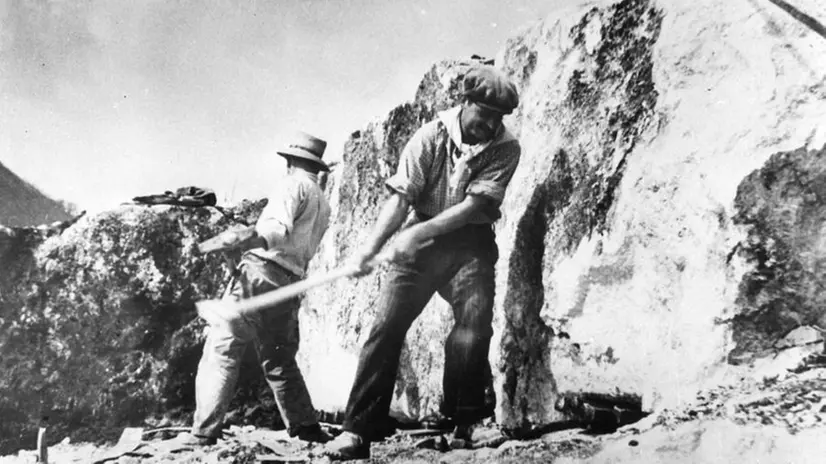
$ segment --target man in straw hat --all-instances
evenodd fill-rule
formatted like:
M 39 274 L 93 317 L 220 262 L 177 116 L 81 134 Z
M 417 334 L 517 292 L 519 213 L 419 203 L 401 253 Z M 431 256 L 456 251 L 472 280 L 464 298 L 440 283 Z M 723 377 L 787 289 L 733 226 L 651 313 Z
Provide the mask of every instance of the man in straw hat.
M 475 423 L 493 413 L 486 401 L 486 389 L 490 375 L 488 354 L 492 330 L 494 290 L 494 267 L 498 254 L 492 223 L 501 216 L 499 207 L 518 163 L 521 151 L 519 141 L 503 126 L 502 117 L 518 107 L 517 89 L 502 72 L 489 66 L 481 66 L 468 71 L 463 82 L 463 101 L 461 105 L 438 114 L 437 118 L 421 127 L 408 142 L 402 154 L 397 172 L 385 182 L 391 193 L 367 241 L 352 260 L 368 273 L 371 260 L 402 225 L 412 206 L 419 222 L 402 230 L 390 244 L 386 253 L 393 257 L 393 263 L 376 304 L 376 318 L 363 348 L 345 414 L 344 432 L 326 446 L 326 454 L 333 459 L 344 460 L 366 458 L 370 456 L 370 442 L 381 438 L 385 432 L 401 351 L 407 331 L 434 293 L 438 292 L 452 307 L 455 323 L 446 341 L 441 413 L 454 424 L 454 443 L 468 443 Z
M 273 392 L 280 413 L 290 435 L 308 441 L 325 442 L 331 438 L 320 426 L 302 375 L 295 359 L 299 344 L 298 312 L 300 301 L 296 298 L 245 318 L 235 327 L 211 325 L 208 329 L 207 338 L 196 378 L 196 409 L 191 433 L 179 435 L 178 440 L 190 445 L 206 445 L 215 443 L 221 432 L 222 423 L 235 389 L 243 354 L 248 345 L 254 346 L 267 381 Z M 330 207 L 318 183 L 318 172 L 330 170 L 322 158 L 327 142 L 299 131 L 287 146 L 277 151 L 288 162 L 288 174 L 281 180 L 256 223 L 253 237 L 237 246 L 237 253 L 243 253 L 224 297 L 236 300 L 258 295 L 295 282 L 303 278 L 308 264 L 329 224 Z

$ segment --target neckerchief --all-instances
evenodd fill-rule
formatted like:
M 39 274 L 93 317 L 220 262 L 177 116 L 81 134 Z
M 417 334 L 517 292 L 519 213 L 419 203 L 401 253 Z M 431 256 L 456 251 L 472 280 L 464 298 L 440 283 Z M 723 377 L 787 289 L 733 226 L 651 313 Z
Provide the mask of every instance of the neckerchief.
M 452 143 L 452 147 L 449 151 L 452 163 L 452 170 L 448 184 L 452 192 L 465 188 L 469 182 L 471 172 L 468 166 L 468 162 L 489 148 L 514 139 L 513 135 L 502 124 L 493 138 L 483 143 L 471 145 L 464 143 L 462 139 L 461 122 L 460 118 L 462 107 L 457 106 L 438 113 L 439 118 L 445 126 Z

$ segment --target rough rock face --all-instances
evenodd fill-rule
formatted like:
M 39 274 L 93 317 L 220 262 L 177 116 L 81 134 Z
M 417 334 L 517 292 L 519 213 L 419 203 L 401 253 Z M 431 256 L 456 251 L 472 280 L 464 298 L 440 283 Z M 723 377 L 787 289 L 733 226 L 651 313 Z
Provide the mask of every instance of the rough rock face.
M 818 124 L 825 109 L 822 65 L 816 58 L 826 50 L 823 39 L 776 6 L 756 2 L 623 0 L 601 1 L 559 12 L 513 38 L 495 61 L 519 83 L 522 104 L 506 121 L 523 143 L 523 157 L 507 196 L 497 230 L 501 256 L 498 269 L 495 345 L 491 352 L 498 401 L 497 418 L 507 428 L 519 428 L 560 419 L 553 403 L 562 392 L 595 392 L 644 396 L 648 408 L 679 403 L 712 379 L 730 356 L 765 348 L 798 325 L 816 323 L 823 314 L 817 303 L 820 217 L 816 190 L 793 186 L 800 178 L 815 186 L 822 164 L 814 150 L 826 142 L 826 131 Z M 393 172 L 400 150 L 413 131 L 455 100 L 457 85 L 467 63 L 442 63 L 427 73 L 414 102 L 397 108 L 386 119 L 352 135 L 345 158 L 328 185 L 337 217 L 313 272 L 329 270 L 361 242 L 384 196 L 382 181 Z M 345 281 L 308 295 L 303 354 L 316 402 L 327 408 L 343 407 L 349 389 L 359 344 L 368 331 L 381 274 L 357 282 Z M 439 401 L 443 341 L 452 317 L 437 297 L 408 335 L 394 407 L 398 413 L 417 416 L 434 410 Z M 768 161 L 773 154 L 790 151 L 783 168 Z M 808 301 L 806 305 L 785 304 L 784 291 Z M 752 172 L 763 168 L 773 180 L 760 183 Z M 793 216 L 775 209 L 796 208 Z
M 750 3 L 621 1 L 590 9 L 583 18 L 548 21 L 512 42 L 502 64 L 508 69 L 535 69 L 522 88 L 524 103 L 517 117 L 529 153 L 516 176 L 515 183 L 547 188 L 510 189 L 506 216 L 500 227 L 501 244 L 511 262 L 499 272 L 504 320 L 499 356 L 502 388 L 500 418 L 507 426 L 554 420 L 550 402 L 556 392 L 593 391 L 645 394 L 650 406 L 662 407 L 679 401 L 703 384 L 731 351 L 732 325 L 725 321 L 745 311 L 740 284 L 751 265 L 732 255 L 745 230 L 732 220 L 738 213 L 733 204 L 738 186 L 773 153 L 823 143 L 817 114 L 823 110 L 822 72 L 811 74 L 816 50 L 824 51 L 824 41 L 781 11 Z M 518 254 L 531 246 L 543 260 L 526 266 Z M 596 96 L 571 106 L 570 102 L 580 94 Z M 537 51 L 534 58 L 521 49 Z
M 772 156 L 762 168 L 752 173 L 740 184 L 735 201 L 736 214 L 733 222 L 748 226 L 748 236 L 740 243 L 739 254 L 753 266 L 743 277 L 737 304 L 744 309 L 732 321 L 735 348 L 730 355 L 734 360 L 745 353 L 758 353 L 774 347 L 776 340 L 802 325 L 813 325 L 826 331 L 826 244 L 826 147 L 819 150 L 800 149 Z
M 4 373 L 0 382 L 0 413 L 4 419 L 0 427 L 0 448 L 33 440 L 37 421 L 44 415 L 60 430 L 94 426 L 100 435 L 106 427 L 140 422 L 153 413 L 182 407 L 189 409 L 194 402 L 193 377 L 200 356 L 203 322 L 196 319 L 191 301 L 217 296 L 225 281 L 225 269 L 219 258 L 199 256 L 194 245 L 237 220 L 206 208 L 126 206 L 115 210 L 83 218 L 63 232 L 32 229 L 0 229 L 0 252 L 4 268 L 0 278 L 0 369 Z M 250 204 L 229 212 L 240 220 L 252 220 L 262 206 Z
M 507 215 L 502 221 L 507 259 L 498 271 L 503 286 L 501 302 L 503 321 L 500 368 L 504 375 L 502 386 L 504 407 L 523 420 L 544 422 L 554 417 L 548 408 L 557 392 L 558 376 L 552 364 L 559 358 L 570 358 L 579 363 L 590 362 L 600 367 L 618 362 L 610 345 L 589 346 L 588 341 L 569 335 L 566 320 L 582 315 L 592 286 L 623 283 L 633 276 L 633 265 L 621 257 L 596 263 L 579 278 L 556 286 L 549 281 L 562 259 L 573 255 L 582 243 L 607 232 L 610 210 L 614 205 L 630 156 L 647 131 L 658 124 L 657 104 L 659 93 L 653 83 L 653 48 L 662 28 L 662 11 L 645 2 L 622 2 L 603 9 L 592 9 L 575 25 L 537 31 L 513 43 L 505 55 L 507 66 L 523 70 L 523 105 L 516 116 L 527 151 L 514 185 L 531 185 L 529 189 L 513 189 L 509 192 Z M 544 68 L 541 53 L 548 38 L 568 37 L 567 49 Z M 549 85 L 552 95 L 538 96 Z M 566 297 L 566 309 L 555 300 Z M 544 86 L 536 82 L 549 79 Z M 589 390 L 594 386 L 579 385 Z

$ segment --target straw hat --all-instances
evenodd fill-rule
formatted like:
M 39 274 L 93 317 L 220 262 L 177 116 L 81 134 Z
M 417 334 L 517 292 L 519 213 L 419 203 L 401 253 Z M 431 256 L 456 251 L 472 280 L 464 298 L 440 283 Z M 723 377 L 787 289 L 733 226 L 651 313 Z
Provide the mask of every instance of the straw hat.
M 292 135 L 285 147 L 277 150 L 277 153 L 286 157 L 293 157 L 305 159 L 312 161 L 319 165 L 322 171 L 329 171 L 329 167 L 322 159 L 325 150 L 327 145 L 327 142 L 304 132 L 298 131 Z

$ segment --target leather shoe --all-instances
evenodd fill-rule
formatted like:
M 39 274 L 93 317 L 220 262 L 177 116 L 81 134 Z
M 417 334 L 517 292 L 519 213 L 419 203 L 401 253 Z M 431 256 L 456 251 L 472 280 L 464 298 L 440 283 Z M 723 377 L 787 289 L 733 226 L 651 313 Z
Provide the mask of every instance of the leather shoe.
M 300 426 L 296 432 L 289 435 L 294 436 L 303 441 L 322 443 L 326 443 L 332 440 L 334 438 L 330 434 L 321 428 L 320 424 L 316 423 L 316 424 Z
M 475 427 L 475 424 L 457 424 L 454 429 L 453 434 L 453 438 L 462 440 L 471 441 Z

